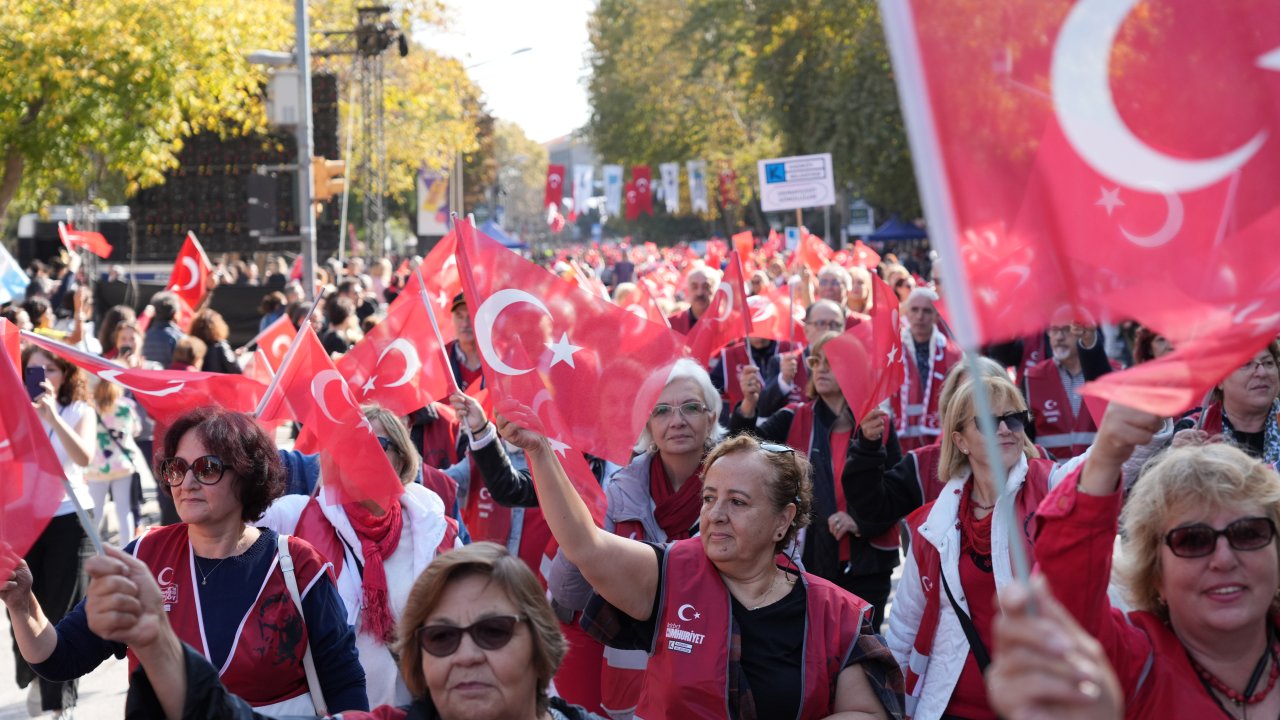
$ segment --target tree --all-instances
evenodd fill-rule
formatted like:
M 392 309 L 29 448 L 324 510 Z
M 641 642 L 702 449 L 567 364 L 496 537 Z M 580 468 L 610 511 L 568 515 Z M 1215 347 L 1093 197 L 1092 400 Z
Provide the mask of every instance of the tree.
M 546 227 L 546 213 L 543 204 L 548 154 L 543 146 L 529 138 L 518 125 L 510 121 L 498 120 L 495 126 L 494 158 L 496 167 L 495 204 L 502 205 L 505 213 L 504 226 L 524 233 Z

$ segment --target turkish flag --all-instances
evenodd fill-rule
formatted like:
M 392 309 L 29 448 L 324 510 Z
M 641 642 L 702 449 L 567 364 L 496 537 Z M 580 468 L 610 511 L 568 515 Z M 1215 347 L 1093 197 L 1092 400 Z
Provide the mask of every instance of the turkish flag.
M 712 238 L 707 242 L 706 259 L 706 263 L 709 267 L 720 270 L 729 252 L 728 246 L 723 240 L 716 238 Z
M 795 306 L 788 289 L 784 288 L 767 288 L 763 294 L 752 295 L 746 299 L 751 313 L 752 337 L 768 338 L 780 341 L 804 340 L 803 323 L 804 308 Z
M 289 347 L 298 332 L 287 315 L 282 315 L 259 334 L 254 341 L 269 363 L 270 369 L 279 368 L 282 364 Z
M 289 279 L 292 280 L 301 281 L 303 270 L 302 271 L 303 262 L 302 255 L 297 255 L 290 268 Z
M 881 263 L 881 258 L 879 254 L 860 240 L 856 240 L 854 244 L 849 250 L 850 259 L 853 264 L 861 266 L 869 270 L 874 270 Z
M 265 385 L 269 385 L 275 373 L 274 367 L 270 362 L 266 354 L 262 348 L 258 348 L 253 353 L 248 362 L 245 364 L 243 374 Z
M 403 487 L 345 381 L 322 346 L 311 327 L 307 325 L 302 331 L 297 348 L 286 366 L 280 369 L 279 393 L 273 395 L 260 416 L 265 421 L 275 421 L 292 418 L 302 423 L 317 439 L 321 457 L 321 471 L 326 490 L 326 502 L 333 504 L 371 500 L 385 508 L 403 492 Z
M 427 294 L 433 308 L 444 342 L 454 339 L 455 335 L 450 308 L 453 300 L 462 290 L 456 255 L 456 233 L 452 230 L 431 248 L 420 264 L 421 275 L 426 285 Z M 411 274 L 402 294 L 412 294 L 416 296 L 419 285 L 416 274 Z
M 705 367 L 718 350 L 733 342 L 752 335 L 752 314 L 748 305 L 741 263 L 736 252 L 730 252 L 728 266 L 705 314 L 699 318 L 689 336 L 689 345 L 691 356 Z
M 755 239 L 752 231 L 746 230 L 733 235 L 731 239 L 734 250 L 738 252 L 744 263 L 744 268 L 749 267 L 751 258 L 755 247 Z
M 212 270 L 212 266 L 194 233 L 189 231 L 174 264 L 169 283 L 166 289 L 175 294 L 190 308 L 198 307 L 203 299 L 208 289 L 208 278 Z
M 736 172 L 731 168 L 726 167 L 721 169 L 718 174 L 718 189 L 721 205 L 726 208 L 736 206 L 739 201 L 738 191 L 736 185 Z
M 0 479 L 0 549 L 0 576 L 8 578 L 20 558 L 28 552 L 44 530 L 60 505 L 63 497 L 65 476 L 49 438 L 42 429 L 41 421 L 28 397 L 18 366 L 4 352 L 0 361 Z
M 73 252 L 80 249 L 85 249 L 103 259 L 108 259 L 114 249 L 100 232 L 77 230 L 65 223 L 59 222 L 58 227 L 59 236 L 64 246 Z
M 607 509 L 607 500 L 588 463 L 582 453 L 560 443 L 552 442 L 553 448 L 566 475 L 586 504 L 597 526 L 603 527 Z M 546 429 L 537 416 L 529 407 L 509 398 L 499 402 L 494 409 L 495 413 L 500 413 L 510 421 L 545 434 Z
M 0 344 L 5 352 L 9 355 L 15 367 L 21 367 L 21 352 L 20 333 L 19 328 L 4 318 L 0 318 Z
M 861 322 L 822 346 L 833 373 L 856 420 L 860 421 L 878 405 L 900 389 L 905 379 L 905 372 L 898 306 L 893 290 L 878 275 L 872 274 L 873 304 L 870 322 Z
M 932 242 L 951 244 L 968 280 L 948 274 L 948 292 L 964 292 L 975 313 L 977 337 L 965 341 L 992 342 L 1040 332 L 1056 314 L 1135 319 L 1158 330 L 1184 352 L 1198 347 L 1199 356 L 1110 375 L 1095 388 L 1106 388 L 1110 398 L 1158 412 L 1178 403 L 1153 391 L 1183 377 L 1185 386 L 1173 394 L 1189 402 L 1237 366 L 1242 350 L 1280 325 L 1280 126 L 1280 6 L 1268 0 L 1240 0 L 1225 14 L 1211 4 L 1182 0 L 1153 3 L 1054 0 L 961 5 L 945 0 L 910 0 L 886 15 L 886 28 L 898 58 L 913 67 L 899 66 L 900 93 L 908 110 L 926 103 L 932 115 L 918 118 L 937 154 L 920 155 L 923 176 L 946 179 L 931 225 L 942 230 Z M 1206 317 L 1179 304 L 1183 296 L 1221 310 Z M 1230 346 L 1215 339 L 1239 331 L 1249 340 Z
M 640 433 L 676 359 L 680 356 L 681 340 L 665 326 L 645 320 L 558 277 L 528 261 L 464 223 L 459 238 L 459 262 L 487 386 L 497 400 L 512 399 L 533 409 L 552 440 L 621 464 L 629 461 L 634 440 Z
M 558 164 L 549 164 L 548 167 L 544 195 L 544 208 L 552 206 L 559 208 L 563 198 L 563 189 L 565 174 L 565 166 Z
M 772 257 L 780 253 L 784 246 L 784 236 L 771 228 L 767 239 L 763 245 L 762 249 L 766 257 Z
M 359 403 L 379 403 L 398 415 L 404 416 L 437 400 L 446 399 L 452 387 L 449 379 L 452 371 L 446 363 L 444 350 L 436 339 L 422 295 L 416 292 L 402 292 L 388 308 L 387 315 L 337 362 L 337 368 L 347 382 Z
M 800 231 L 800 237 L 798 245 L 792 259 L 791 265 L 792 269 L 798 269 L 802 264 L 808 268 L 810 272 L 816 275 L 832 256 L 833 250 L 819 237 L 810 233 L 807 229 L 802 227 Z
M 647 165 L 637 165 L 632 167 L 632 180 L 637 194 L 638 212 L 653 216 L 653 188 L 651 167 Z
M 263 384 L 241 374 L 231 374 L 174 370 L 129 369 L 96 355 L 34 333 L 23 332 L 22 336 L 29 342 L 60 357 L 103 380 L 115 383 L 132 392 L 135 401 L 144 407 L 149 415 L 159 423 L 169 425 L 193 408 L 208 405 L 215 405 L 229 410 L 253 413 L 266 388 Z
M 638 283 L 639 292 L 635 292 L 622 299 L 617 305 L 633 314 L 655 323 L 669 325 L 666 317 L 662 312 L 651 292 L 648 283 L 642 281 Z
M 624 215 L 627 220 L 635 220 L 639 218 L 641 204 L 640 203 L 639 194 L 634 181 L 628 181 L 624 187 Z

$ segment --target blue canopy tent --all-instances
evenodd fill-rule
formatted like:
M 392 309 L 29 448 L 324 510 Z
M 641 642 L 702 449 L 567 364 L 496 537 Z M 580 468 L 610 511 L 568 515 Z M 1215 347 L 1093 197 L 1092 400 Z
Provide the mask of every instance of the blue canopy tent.
M 528 245 L 520 240 L 511 236 L 492 220 L 488 220 L 479 227 L 480 232 L 496 240 L 508 248 L 515 250 L 524 250 L 528 248 Z
M 878 241 L 924 239 L 928 236 L 923 230 L 914 224 L 903 222 L 898 215 L 894 215 L 866 239 Z

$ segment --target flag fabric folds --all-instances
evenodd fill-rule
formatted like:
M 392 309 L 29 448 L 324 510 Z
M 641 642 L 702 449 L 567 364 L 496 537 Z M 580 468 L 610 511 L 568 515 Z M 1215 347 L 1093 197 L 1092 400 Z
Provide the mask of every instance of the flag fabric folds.
M 193 232 L 189 231 L 174 263 L 167 289 L 177 295 L 190 308 L 198 307 L 209 289 L 208 279 L 213 268 L 201 245 Z
M 550 164 L 548 167 L 544 195 L 544 208 L 554 206 L 558 208 L 563 198 L 565 170 L 565 166 L 558 164 Z
M 549 439 L 621 464 L 630 461 L 633 447 L 680 351 L 681 341 L 666 327 L 643 319 L 556 276 L 526 260 L 466 224 L 460 224 L 459 264 L 487 386 L 497 400 L 510 399 L 531 408 L 544 426 Z
M 879 276 L 872 274 L 873 304 L 870 321 L 859 323 L 827 343 L 823 349 L 855 420 L 859 422 L 879 404 L 899 390 L 906 379 L 897 300 L 893 290 Z
M 87 231 L 77 230 L 69 224 L 58 222 L 59 238 L 67 249 L 73 252 L 82 249 L 86 250 L 103 259 L 108 259 L 114 249 L 102 234 L 94 231 Z
M 736 252 L 730 252 L 728 266 L 706 312 L 694 327 L 689 336 L 689 347 L 691 356 L 705 367 L 719 350 L 733 342 L 744 338 L 752 334 L 752 313 L 748 304 L 744 284 L 742 265 Z

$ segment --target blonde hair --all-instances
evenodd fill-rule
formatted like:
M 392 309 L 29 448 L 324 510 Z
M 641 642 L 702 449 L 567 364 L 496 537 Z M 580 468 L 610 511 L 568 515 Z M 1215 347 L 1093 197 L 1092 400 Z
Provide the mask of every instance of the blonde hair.
M 825 345 L 836 338 L 838 334 L 830 331 L 825 331 L 813 340 L 809 348 L 809 361 L 821 354 L 825 359 L 825 352 L 822 351 Z M 806 396 L 811 400 L 818 397 L 813 372 L 809 372 L 805 388 Z M 830 359 L 826 360 L 830 365 Z
M 537 676 L 536 695 L 537 715 L 545 714 L 549 704 L 548 687 L 567 650 L 567 643 L 559 628 L 559 623 L 537 578 L 524 562 L 509 553 L 505 547 L 492 542 L 479 542 L 439 555 L 430 563 L 413 585 L 399 623 L 397 649 L 401 675 L 411 696 L 416 699 L 425 699 L 429 693 L 423 676 L 422 652 L 417 645 L 416 632 L 440 603 L 446 589 L 452 581 L 475 575 L 488 577 L 490 586 L 505 594 L 527 620 L 532 639 L 533 653 L 531 669 Z
M 941 446 L 938 473 L 939 480 L 945 482 L 963 473 L 969 466 L 969 457 L 960 451 L 952 437 L 952 433 L 961 431 L 966 423 L 974 418 L 975 394 L 978 388 L 972 379 L 967 379 L 956 390 L 946 407 L 941 409 Z M 1008 378 L 1002 374 L 983 378 L 983 383 L 988 394 L 993 408 L 1003 403 L 1021 412 L 1028 409 L 1021 392 Z M 1038 455 L 1033 443 L 1026 437 L 1025 432 L 1021 434 L 1024 455 L 1030 460 Z
M 383 427 L 387 437 L 400 460 L 393 464 L 403 486 L 416 480 L 420 465 L 420 457 L 413 445 L 410 435 L 402 420 L 388 409 L 376 404 L 367 404 L 360 408 L 368 421 L 378 420 Z
M 1127 598 L 1135 609 L 1150 612 L 1167 621 L 1169 609 L 1163 605 L 1157 588 L 1162 576 L 1162 548 L 1172 515 L 1185 508 L 1194 507 L 1208 512 L 1256 505 L 1280 528 L 1280 475 L 1271 467 L 1226 442 L 1171 448 L 1148 463 L 1127 499 L 1120 518 L 1126 540 L 1126 551 L 1116 560 L 1116 577 L 1125 586 Z M 1280 603 L 1273 598 L 1271 613 L 1280 612 Z

